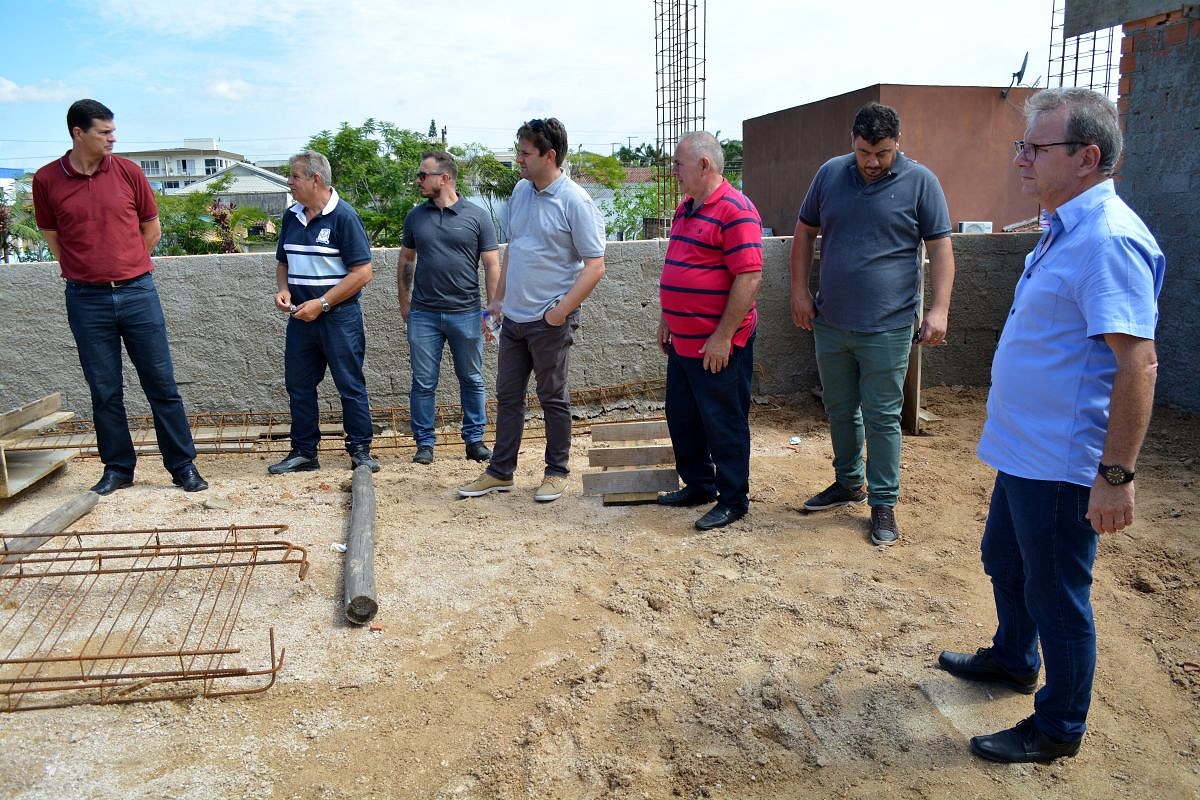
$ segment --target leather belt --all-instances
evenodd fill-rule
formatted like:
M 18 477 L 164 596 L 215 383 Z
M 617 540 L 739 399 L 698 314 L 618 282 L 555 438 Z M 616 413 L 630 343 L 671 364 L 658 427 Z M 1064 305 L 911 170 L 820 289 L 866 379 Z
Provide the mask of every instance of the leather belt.
M 148 271 L 133 277 L 123 280 L 92 282 L 75 280 L 73 279 L 63 279 L 68 283 L 82 286 L 118 288 L 127 285 L 144 277 L 150 272 Z

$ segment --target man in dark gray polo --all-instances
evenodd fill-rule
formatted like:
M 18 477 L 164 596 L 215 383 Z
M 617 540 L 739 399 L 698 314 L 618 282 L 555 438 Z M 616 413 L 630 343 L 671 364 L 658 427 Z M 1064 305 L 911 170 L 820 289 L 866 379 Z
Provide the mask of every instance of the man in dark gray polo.
M 427 202 L 411 210 L 406 216 L 398 276 L 398 299 L 402 316 L 406 322 L 412 373 L 410 397 L 411 428 L 418 448 L 412 461 L 421 464 L 432 463 L 435 443 L 435 397 L 444 345 L 449 343 L 463 410 L 461 433 L 469 459 L 487 462 L 492 453 L 482 440 L 486 422 L 485 392 L 482 372 L 483 328 L 480 309 L 479 262 L 484 266 L 486 299 L 490 303 L 495 293 L 499 274 L 498 244 L 494 227 L 484 210 L 460 197 L 456 185 L 457 167 L 451 154 L 439 151 L 424 153 L 417 177 L 418 187 Z

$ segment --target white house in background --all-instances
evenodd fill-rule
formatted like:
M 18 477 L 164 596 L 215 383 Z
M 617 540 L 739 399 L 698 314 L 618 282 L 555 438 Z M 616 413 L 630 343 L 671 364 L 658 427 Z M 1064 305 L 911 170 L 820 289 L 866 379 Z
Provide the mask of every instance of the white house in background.
M 245 161 L 245 155 L 219 149 L 218 140 L 212 138 L 184 139 L 182 147 L 122 152 L 116 154 L 138 163 L 154 189 L 163 191 L 182 188 L 206 177 L 211 176 L 235 163 Z
M 215 197 L 224 203 L 257 207 L 273 218 L 278 218 L 293 201 L 286 178 L 276 173 L 248 163 L 236 162 L 213 174 L 199 179 L 185 187 L 165 189 L 165 193 L 170 195 L 194 193 L 206 190 L 210 184 L 225 175 L 233 176 L 230 185 Z

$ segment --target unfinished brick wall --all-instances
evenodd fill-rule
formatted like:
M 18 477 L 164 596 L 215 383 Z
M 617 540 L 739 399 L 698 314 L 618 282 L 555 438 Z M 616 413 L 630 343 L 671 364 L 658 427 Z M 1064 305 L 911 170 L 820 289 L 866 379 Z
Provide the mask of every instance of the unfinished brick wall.
M 1160 320 L 1157 338 L 1160 363 L 1157 401 L 1194 409 L 1200 407 L 1200 349 L 1195 345 L 1200 327 L 1200 249 L 1196 245 L 1198 211 L 1196 198 L 1200 197 L 1200 7 L 1194 5 L 1124 24 L 1118 106 L 1124 128 L 1126 150 L 1117 191 L 1147 223 L 1167 257 L 1167 274 L 1160 302 Z

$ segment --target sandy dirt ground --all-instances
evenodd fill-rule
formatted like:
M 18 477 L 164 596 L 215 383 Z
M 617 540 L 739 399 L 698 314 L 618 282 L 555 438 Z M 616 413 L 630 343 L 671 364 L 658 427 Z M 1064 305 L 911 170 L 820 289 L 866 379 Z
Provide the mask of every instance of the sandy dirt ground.
M 887 550 L 869 545 L 865 507 L 802 515 L 800 503 L 832 480 L 827 430 L 816 401 L 760 402 L 753 415 L 751 514 L 729 528 L 702 534 L 691 527 L 700 510 L 612 505 L 580 494 L 589 436 L 576 436 L 570 493 L 552 504 L 535 504 L 541 442 L 527 442 L 513 493 L 459 501 L 453 488 L 479 474 L 458 447 L 440 447 L 433 466 L 417 466 L 401 451 L 382 451 L 378 476 L 377 631 L 348 625 L 342 615 L 342 559 L 329 545 L 343 540 L 351 495 L 347 458 L 330 453 L 319 472 L 277 477 L 264 473 L 274 455 L 204 456 L 197 462 L 213 488 L 195 496 L 174 489 L 155 459 L 146 459 L 134 487 L 102 499 L 77 529 L 284 523 L 290 540 L 308 549 L 312 569 L 302 582 L 292 570 L 260 570 L 240 615 L 239 630 L 257 644 L 271 625 L 288 655 L 275 687 L 254 696 L 59 709 L 0 714 L 0 796 L 11 798 L 927 798 L 1200 798 L 1200 537 L 1200 417 L 1160 408 L 1138 467 L 1138 523 L 1101 541 L 1093 593 L 1101 648 L 1088 733 L 1079 757 L 1048 765 L 1003 766 L 982 762 L 967 752 L 968 737 L 1010 726 L 1031 712 L 1030 697 L 959 681 L 934 667 L 938 651 L 986 646 L 994 625 L 990 588 L 979 564 L 979 543 L 992 476 L 973 455 L 984 412 L 981 391 L 943 388 L 926 392 L 926 407 L 943 418 L 903 444 L 902 543 Z M 0 527 L 11 534 L 94 483 L 99 462 L 77 460 L 69 469 L 3 507 Z

